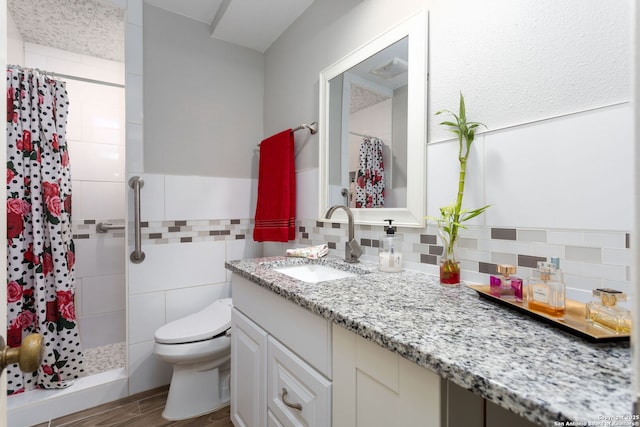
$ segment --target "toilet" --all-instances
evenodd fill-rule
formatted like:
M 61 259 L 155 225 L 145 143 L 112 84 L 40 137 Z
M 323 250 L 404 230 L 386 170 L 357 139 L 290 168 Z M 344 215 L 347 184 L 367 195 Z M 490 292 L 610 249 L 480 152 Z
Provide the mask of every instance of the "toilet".
M 216 301 L 198 312 L 166 324 L 155 331 L 155 353 L 158 358 L 174 366 L 168 396 L 162 416 L 169 420 L 181 420 L 199 416 L 216 410 L 229 404 L 230 364 L 230 340 L 229 333 L 231 320 L 232 298 L 224 298 Z

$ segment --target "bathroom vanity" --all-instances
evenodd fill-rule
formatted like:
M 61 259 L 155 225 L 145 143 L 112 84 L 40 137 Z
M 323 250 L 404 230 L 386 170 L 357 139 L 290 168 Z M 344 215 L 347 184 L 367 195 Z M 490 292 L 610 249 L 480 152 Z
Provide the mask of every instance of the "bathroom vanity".
M 309 284 L 273 270 L 282 266 L 310 263 L 303 259 L 273 257 L 229 262 L 225 265 L 233 272 L 232 289 L 234 308 L 232 316 L 232 420 L 236 426 L 379 426 L 402 425 L 447 426 L 554 425 L 554 421 L 581 421 L 630 416 L 632 399 L 630 348 L 626 343 L 594 344 L 554 329 L 482 299 L 470 288 L 446 288 L 439 285 L 435 277 L 419 272 L 381 273 L 371 264 L 361 263 L 354 266 L 332 256 L 314 262 L 357 273 L 353 277 Z

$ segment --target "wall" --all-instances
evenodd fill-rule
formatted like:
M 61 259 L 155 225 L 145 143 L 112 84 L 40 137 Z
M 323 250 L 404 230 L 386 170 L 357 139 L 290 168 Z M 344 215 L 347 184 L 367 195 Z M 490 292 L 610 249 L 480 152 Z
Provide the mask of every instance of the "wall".
M 64 79 L 71 102 L 67 127 L 67 137 L 72 168 L 73 214 L 73 234 L 77 257 L 76 262 L 76 314 L 78 318 L 83 348 L 90 348 L 125 341 L 125 267 L 122 255 L 125 249 L 124 231 L 97 234 L 95 225 L 100 222 L 117 223 L 124 225 L 125 205 L 124 112 L 124 88 L 91 83 L 70 79 Z M 9 59 L 12 63 L 54 72 L 118 84 L 123 84 L 124 64 L 91 57 L 22 41 L 16 37 L 11 37 L 9 45 Z
M 217 176 L 248 178 L 254 173 L 256 144 L 262 139 L 263 69 L 262 53 L 211 38 L 208 25 L 170 13 L 156 7 L 145 5 L 144 46 L 144 122 L 145 144 L 152 148 L 144 150 L 145 172 L 182 175 Z
M 224 267 L 225 261 L 262 255 L 262 245 L 251 240 L 255 206 L 256 145 L 262 138 L 262 54 L 210 38 L 203 24 L 144 5 L 144 30 L 139 33 L 137 27 L 128 30 L 141 38 L 127 38 L 127 43 L 136 43 L 126 52 L 144 51 L 144 61 L 138 64 L 135 57 L 127 58 L 127 67 L 141 72 L 134 78 L 144 86 L 144 120 L 140 110 L 132 120 L 140 133 L 135 133 L 135 164 L 127 162 L 128 174 L 142 176 L 145 184 L 141 190 L 142 248 L 146 256 L 141 264 L 128 263 L 129 394 L 168 384 L 172 366 L 157 359 L 154 353 L 154 332 L 168 322 L 193 313 L 219 298 L 230 296 L 230 274 Z M 133 218 L 131 193 L 129 199 L 129 224 Z M 133 103 L 141 102 L 142 98 L 134 98 Z
M 497 263 L 509 262 L 518 265 L 518 274 L 527 277 L 539 257 L 560 256 L 569 286 L 577 290 L 577 296 L 588 299 L 591 288 L 606 285 L 629 291 L 631 257 L 629 239 L 633 215 L 632 173 L 632 122 L 630 100 L 629 0 L 612 3 L 600 0 L 552 2 L 500 1 L 478 3 L 458 1 L 410 1 L 399 3 L 365 0 L 340 17 L 331 16 L 336 4 L 315 2 L 265 53 L 265 130 L 269 133 L 291 118 L 303 114 L 317 117 L 318 72 L 421 8 L 429 11 L 429 65 L 428 112 L 458 107 L 458 91 L 464 91 L 469 118 L 488 124 L 489 130 L 478 136 L 469 166 L 464 206 L 472 207 L 493 204 L 487 213 L 476 220 L 461 242 L 463 279 L 484 282 Z M 428 121 L 427 208 L 431 216 L 455 197 L 457 177 L 456 144 L 430 115 Z M 441 248 L 432 227 L 419 230 L 403 229 L 405 258 L 416 267 L 434 273 Z M 301 150 L 297 159 L 298 177 L 307 184 L 298 183 L 299 204 L 316 206 L 317 138 Z M 334 248 L 341 248 L 346 231 L 315 222 L 316 212 L 309 207 L 310 216 L 299 215 L 298 245 L 329 240 Z M 357 236 L 365 239 L 366 253 L 373 255 L 382 227 L 358 227 Z M 266 254 L 282 253 L 283 245 L 265 244 Z M 315 54 L 302 63 L 297 59 L 311 51 Z

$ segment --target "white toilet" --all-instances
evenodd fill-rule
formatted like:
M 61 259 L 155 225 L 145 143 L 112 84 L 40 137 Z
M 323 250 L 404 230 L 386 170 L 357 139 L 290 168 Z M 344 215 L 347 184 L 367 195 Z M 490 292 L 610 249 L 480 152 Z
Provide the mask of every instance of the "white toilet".
M 169 420 L 182 420 L 202 415 L 217 410 L 229 403 L 230 356 L 230 339 L 228 335 L 231 321 L 232 298 L 218 300 L 196 313 L 166 324 L 155 332 L 155 353 L 161 360 L 173 364 L 173 374 L 163 416 Z

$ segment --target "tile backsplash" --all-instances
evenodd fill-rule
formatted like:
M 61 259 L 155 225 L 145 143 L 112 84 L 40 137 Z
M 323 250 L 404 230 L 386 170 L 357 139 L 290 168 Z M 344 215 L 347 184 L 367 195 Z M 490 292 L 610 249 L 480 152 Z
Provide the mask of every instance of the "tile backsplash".
M 462 232 L 459 238 L 457 253 L 463 272 L 463 279 L 474 282 L 487 282 L 489 274 L 495 274 L 497 264 L 511 264 L 517 267 L 517 276 L 528 278 L 539 261 L 543 261 L 552 256 L 560 258 L 567 286 L 583 294 L 581 298 L 588 299 L 592 289 L 599 287 L 610 287 L 627 292 L 631 291 L 630 277 L 631 255 L 628 231 L 568 230 L 517 228 L 499 228 L 472 226 Z M 253 220 L 246 218 L 239 219 L 151 221 L 142 223 L 143 244 L 154 245 L 229 240 L 252 240 Z M 398 233 L 402 240 L 401 250 L 405 261 L 410 268 L 420 268 L 437 275 L 437 266 L 443 250 L 435 226 L 430 225 L 423 229 L 399 228 Z M 342 255 L 347 233 L 346 224 L 311 220 L 296 220 L 296 240 L 280 244 L 283 248 L 327 243 L 333 254 Z M 356 236 L 366 255 L 375 257 L 378 253 L 379 239 L 384 233 L 383 226 L 356 225 Z M 563 243 L 559 236 L 569 243 Z
M 581 299 L 589 299 L 591 290 L 598 287 L 610 287 L 627 292 L 631 292 L 630 271 L 632 253 L 629 244 L 629 231 L 567 230 L 522 228 L 497 228 L 477 226 L 471 226 L 460 234 L 457 252 L 463 272 L 463 279 L 475 282 L 488 282 L 488 275 L 495 274 L 497 264 L 511 264 L 517 266 L 517 276 L 528 278 L 538 262 L 553 256 L 560 258 L 567 286 L 582 294 Z M 423 229 L 399 228 L 397 235 L 401 235 L 403 258 L 408 263 L 413 263 L 415 267 L 425 266 L 429 272 L 436 274 L 440 256 L 443 250 L 435 226 L 430 225 Z M 313 245 L 325 242 L 337 253 L 342 253 L 346 237 L 346 224 L 304 220 L 298 221 L 296 245 Z M 356 236 L 367 255 L 377 256 L 380 237 L 384 234 L 383 226 L 356 226 Z

